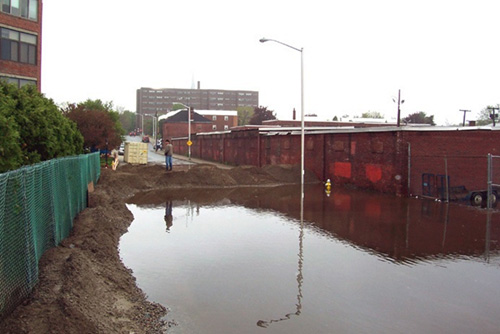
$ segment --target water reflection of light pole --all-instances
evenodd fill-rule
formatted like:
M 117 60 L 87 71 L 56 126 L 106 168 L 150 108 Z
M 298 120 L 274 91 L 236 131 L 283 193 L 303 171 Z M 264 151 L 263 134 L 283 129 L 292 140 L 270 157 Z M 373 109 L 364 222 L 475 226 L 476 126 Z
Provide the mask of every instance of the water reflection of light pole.
M 297 48 L 277 40 L 271 39 L 261 38 L 260 41 L 262 43 L 270 41 L 283 45 L 297 51 L 301 53 L 301 184 L 304 184 L 304 172 L 305 174 L 304 167 L 304 128 L 304 68 L 303 55 L 304 53 L 303 48 Z M 302 190 L 302 197 L 304 194 Z
M 301 302 L 302 298 L 302 291 L 303 277 L 302 273 L 303 265 L 303 249 L 304 227 L 304 194 L 303 196 L 304 187 L 302 183 L 301 187 L 300 210 L 300 217 L 299 240 L 298 267 L 297 277 L 296 278 L 298 286 L 297 302 L 296 307 L 296 311 L 292 313 L 285 314 L 285 316 L 281 318 L 277 319 L 272 319 L 267 321 L 263 320 L 259 320 L 256 324 L 260 327 L 267 328 L 271 323 L 278 322 L 290 319 L 294 315 L 299 316 L 301 313 L 302 306 Z

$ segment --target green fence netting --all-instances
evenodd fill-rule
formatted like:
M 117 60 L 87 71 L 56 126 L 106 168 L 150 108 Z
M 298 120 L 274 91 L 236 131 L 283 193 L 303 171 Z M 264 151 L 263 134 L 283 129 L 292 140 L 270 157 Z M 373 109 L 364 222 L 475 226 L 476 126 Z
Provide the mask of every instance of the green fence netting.
M 68 157 L 47 161 L 31 166 L 26 166 L 17 170 L 0 174 L 0 319 L 11 312 L 20 302 L 28 296 L 38 279 L 38 263 L 45 250 L 57 245 L 70 233 L 75 216 L 87 206 L 87 187 L 90 182 L 96 183 L 100 176 L 100 165 L 99 152 L 90 154 Z

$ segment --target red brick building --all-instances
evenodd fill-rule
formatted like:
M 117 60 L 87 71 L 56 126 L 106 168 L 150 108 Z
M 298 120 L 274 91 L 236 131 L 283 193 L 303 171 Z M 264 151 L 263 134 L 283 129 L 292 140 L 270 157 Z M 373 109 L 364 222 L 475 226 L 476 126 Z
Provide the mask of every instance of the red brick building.
M 401 195 L 411 195 L 426 196 L 443 199 L 455 189 L 463 187 L 468 190 L 486 189 L 488 180 L 488 153 L 496 156 L 492 169 L 493 183 L 500 184 L 500 128 L 484 127 L 419 127 L 339 128 L 318 128 L 306 128 L 305 141 L 305 168 L 316 175 L 321 180 L 331 179 L 333 184 L 351 184 L 357 187 Z M 300 142 L 300 128 L 261 128 L 249 127 L 235 129 L 228 133 L 194 135 L 192 139 L 191 153 L 193 157 L 235 165 L 251 165 L 260 166 L 278 164 L 300 164 L 301 157 Z M 176 152 L 182 154 L 188 151 L 184 141 L 174 142 Z
M 212 131 L 221 131 L 228 130 L 238 125 L 238 116 L 237 111 L 225 110 L 196 110 L 196 114 L 197 113 L 212 121 Z
M 19 87 L 28 84 L 35 84 L 40 92 L 41 89 L 41 60 L 42 38 L 42 0 L 32 0 L 16 1 L 2 0 L 0 11 L 0 79 L 15 84 Z
M 238 118 L 237 111 L 211 110 L 191 110 L 191 134 L 213 132 L 228 131 L 232 128 L 237 126 L 238 122 Z M 163 138 L 167 138 L 188 137 L 188 124 L 187 111 L 184 109 L 171 112 L 165 115 L 160 116 L 158 120 L 163 120 L 162 130 Z
M 187 137 L 189 132 L 189 123 L 191 127 L 191 134 L 195 135 L 193 134 L 200 132 L 208 132 L 212 131 L 212 122 L 196 112 L 192 111 L 191 114 L 191 118 L 190 123 L 188 117 L 188 113 L 186 109 L 182 109 L 168 113 L 167 115 L 163 115 L 159 117 L 159 120 L 162 121 L 162 138 L 172 138 Z

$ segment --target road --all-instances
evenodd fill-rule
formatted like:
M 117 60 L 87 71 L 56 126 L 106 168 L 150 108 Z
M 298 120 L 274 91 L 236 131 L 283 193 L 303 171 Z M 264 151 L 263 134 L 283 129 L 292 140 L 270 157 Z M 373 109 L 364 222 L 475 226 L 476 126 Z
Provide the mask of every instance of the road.
M 152 163 L 153 164 L 161 164 L 165 165 L 165 158 L 162 151 L 159 151 L 155 152 L 152 141 L 148 145 L 148 164 Z M 125 136 L 125 141 L 128 142 L 141 142 L 141 136 Z M 175 158 L 173 158 L 173 165 L 179 165 L 194 164 L 191 162 Z

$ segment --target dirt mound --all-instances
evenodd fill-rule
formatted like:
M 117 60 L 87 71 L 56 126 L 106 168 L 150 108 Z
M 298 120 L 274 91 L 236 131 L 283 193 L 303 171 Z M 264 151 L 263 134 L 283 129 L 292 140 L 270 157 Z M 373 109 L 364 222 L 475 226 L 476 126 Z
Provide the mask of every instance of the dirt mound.
M 74 221 L 74 228 L 70 236 L 63 241 L 60 246 L 51 249 L 44 254 L 40 262 L 39 282 L 28 299 L 0 323 L 0 333 L 93 333 L 164 333 L 170 325 L 160 318 L 167 312 L 163 306 L 148 302 L 143 292 L 137 288 L 132 272 L 123 265 L 119 257 L 118 246 L 120 237 L 125 233 L 134 218 L 124 203 L 134 195 L 140 193 L 143 199 L 147 198 L 148 191 L 173 188 L 177 191 L 208 187 L 229 188 L 237 186 L 247 186 L 300 183 L 300 168 L 289 166 L 272 166 L 263 168 L 249 167 L 238 167 L 230 169 L 219 169 L 210 165 L 174 166 L 174 171 L 168 172 L 160 165 L 120 165 L 117 171 L 103 169 L 94 193 L 89 195 L 89 207 L 80 213 Z M 305 182 L 319 182 L 312 174 L 306 173 Z

